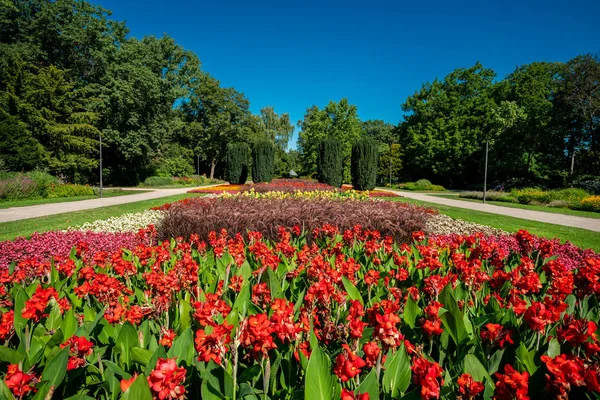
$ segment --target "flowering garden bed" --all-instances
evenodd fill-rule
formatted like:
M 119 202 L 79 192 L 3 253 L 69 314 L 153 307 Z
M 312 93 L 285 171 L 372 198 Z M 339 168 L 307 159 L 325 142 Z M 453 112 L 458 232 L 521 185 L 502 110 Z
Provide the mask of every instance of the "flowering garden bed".
M 428 238 L 416 231 L 412 243 L 400 245 L 374 231 L 357 228 L 340 231 L 328 225 L 307 233 L 297 227 L 281 228 L 276 241 L 265 240 L 260 233 L 250 233 L 247 240 L 221 232 L 210 233 L 206 242 L 192 234 L 190 241 L 170 240 L 157 245 L 152 229 L 140 233 L 138 245 L 124 251 L 80 244 L 69 254 L 49 262 L 25 261 L 5 267 L 0 274 L 2 281 L 0 338 L 6 345 L 0 348 L 0 362 L 6 372 L 0 386 L 1 396 L 19 398 L 176 399 L 186 398 L 283 399 L 455 398 L 593 398 L 600 390 L 598 382 L 600 348 L 596 334 L 600 288 L 600 258 L 596 253 L 577 251 L 577 258 L 558 244 L 520 232 L 509 240 L 491 237 L 446 235 Z M 565 256 L 575 261 L 566 265 Z
M 268 196 L 271 194 L 279 195 L 284 194 L 300 196 L 303 193 L 312 193 L 313 196 L 324 196 L 329 192 L 328 198 L 335 198 L 336 195 L 342 198 L 350 196 L 363 197 L 400 197 L 399 195 L 391 192 L 378 191 L 362 192 L 353 190 L 351 186 L 345 185 L 339 189 L 332 186 L 314 181 L 301 179 L 275 179 L 269 183 L 265 183 L 238 185 L 231 185 L 227 184 L 205 188 L 199 188 L 191 190 L 187 193 L 222 194 L 236 194 L 241 193 L 264 194 Z

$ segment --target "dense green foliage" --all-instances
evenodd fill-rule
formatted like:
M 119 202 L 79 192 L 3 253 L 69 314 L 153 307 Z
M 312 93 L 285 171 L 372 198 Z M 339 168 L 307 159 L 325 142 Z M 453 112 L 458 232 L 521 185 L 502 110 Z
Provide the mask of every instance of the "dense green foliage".
M 233 143 L 228 146 L 227 161 L 227 179 L 230 184 L 245 184 L 248 176 L 248 170 L 249 148 L 245 143 Z
M 320 142 L 318 157 L 318 174 L 319 182 L 327 184 L 334 187 L 341 187 L 343 178 L 343 157 L 342 148 L 340 142 L 333 137 L 328 137 Z
M 273 143 L 268 140 L 259 140 L 254 145 L 252 153 L 252 158 L 253 162 L 252 167 L 252 177 L 254 183 L 269 182 L 273 179 L 274 171 L 274 155 L 275 151 Z
M 30 199 L 55 198 L 86 196 L 92 196 L 95 194 L 92 187 L 85 185 L 60 183 L 59 179 L 43 171 L 36 170 L 26 173 L 0 173 L 0 201 L 12 201 Z
M 77 0 L 15 0 L 10 7 L 0 7 L 0 158 L 5 169 L 16 171 L 43 168 L 69 182 L 97 183 L 99 159 L 99 139 L 102 134 L 104 178 L 107 184 L 135 184 L 150 176 L 191 176 L 196 169 L 195 164 L 212 178 L 224 172 L 227 144 L 241 141 L 249 144 L 265 138 L 277 143 L 281 159 L 287 159 L 285 152 L 293 127 L 287 114 L 277 115 L 271 107 L 263 109 L 260 116 L 250 114 L 248 98 L 234 89 L 222 87 L 218 81 L 203 70 L 197 55 L 184 49 L 168 36 L 135 38 L 129 36 L 125 23 L 112 20 L 108 10 Z
M 352 183 L 355 190 L 371 190 L 375 188 L 377 175 L 378 154 L 377 145 L 373 140 L 367 139 L 363 139 L 354 143 L 352 150 Z
M 350 182 L 350 166 L 351 150 L 353 142 L 361 136 L 361 123 L 358 117 L 356 106 L 352 105 L 344 98 L 338 103 L 332 101 L 322 109 L 313 106 L 307 110 L 303 120 L 297 124 L 301 129 L 299 136 L 298 145 L 305 174 L 311 174 L 317 171 L 317 161 L 319 145 L 323 139 L 329 136 L 333 137 L 339 140 L 342 147 L 344 167 L 344 182 Z

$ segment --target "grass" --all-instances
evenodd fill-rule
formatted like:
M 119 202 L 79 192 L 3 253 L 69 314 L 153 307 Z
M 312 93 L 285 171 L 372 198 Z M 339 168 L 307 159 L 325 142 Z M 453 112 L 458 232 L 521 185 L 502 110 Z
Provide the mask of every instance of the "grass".
M 0 201 L 0 209 L 4 209 L 14 207 L 20 207 L 37 205 L 58 203 L 94 199 L 100 198 L 98 195 L 89 195 L 85 196 L 68 197 L 56 198 L 51 198 L 29 199 L 20 200 Z M 114 197 L 148 192 L 150 190 L 132 190 L 106 189 L 103 192 L 103 197 Z
M 529 230 L 529 232 L 542 237 L 553 238 L 557 237 L 564 241 L 569 241 L 578 246 L 584 248 L 590 248 L 600 253 L 600 233 L 583 229 L 539 222 L 506 216 L 459 208 L 442 205 L 405 198 L 392 198 L 393 201 L 400 201 L 413 204 L 426 206 L 437 209 L 441 213 L 449 216 L 453 218 L 489 226 L 511 232 L 515 232 L 521 229 Z
M 44 232 L 54 230 L 64 230 L 71 226 L 77 226 L 87 222 L 91 222 L 100 219 L 104 219 L 121 215 L 125 213 L 141 212 L 147 209 L 189 197 L 194 197 L 199 196 L 199 194 L 184 194 L 137 202 L 98 208 L 35 218 L 9 222 L 0 223 L 0 241 L 7 240 L 11 240 L 19 236 L 29 236 L 35 232 Z
M 600 219 L 600 213 L 587 211 L 575 210 L 564 208 L 551 207 L 540 205 L 525 204 L 494 201 L 486 201 L 487 204 L 495 205 L 513 208 L 517 208 L 559 214 L 576 216 L 590 218 Z M 438 197 L 451 198 L 457 200 L 481 203 L 481 200 L 464 198 L 460 198 L 455 195 L 441 194 L 437 194 L 434 196 Z

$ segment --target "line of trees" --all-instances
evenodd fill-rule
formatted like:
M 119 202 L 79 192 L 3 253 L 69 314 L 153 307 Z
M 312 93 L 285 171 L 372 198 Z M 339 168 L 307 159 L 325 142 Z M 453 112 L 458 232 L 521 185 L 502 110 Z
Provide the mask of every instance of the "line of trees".
M 473 67 L 456 69 L 444 78 L 426 83 L 403 103 L 404 119 L 396 126 L 378 120 L 360 121 L 356 108 L 345 99 L 327 104 L 324 108 L 313 106 L 307 109 L 304 119 L 298 122 L 300 131 L 298 146 L 304 174 L 315 173 L 318 144 L 326 137 L 336 137 L 344 148 L 345 182 L 349 182 L 351 144 L 359 137 L 373 138 L 379 145 L 379 174 L 380 183 L 398 179 L 412 181 L 424 178 L 451 187 L 475 187 L 482 184 L 485 141 L 490 140 L 489 181 L 506 186 L 544 185 L 549 187 L 566 186 L 578 179 L 599 179 L 600 171 L 600 57 L 588 54 L 579 56 L 565 63 L 536 62 L 521 66 L 502 80 L 496 80 L 496 73 L 477 62 Z
M 183 48 L 168 36 L 137 39 L 130 37 L 125 23 L 112 20 L 109 11 L 89 3 L 75 0 L 3 0 L 0 10 L 0 168 L 17 171 L 41 168 L 72 182 L 96 183 L 99 162 L 99 139 L 102 134 L 105 179 L 112 184 L 135 184 L 151 175 L 191 175 L 198 169 L 210 176 L 223 176 L 227 145 L 234 142 L 253 143 L 264 138 L 277 145 L 276 163 L 280 171 L 289 170 L 292 161 L 285 151 L 294 128 L 287 114 L 278 115 L 272 107 L 263 108 L 258 116 L 251 113 L 249 100 L 239 91 L 221 86 L 218 80 L 203 70 L 197 55 Z

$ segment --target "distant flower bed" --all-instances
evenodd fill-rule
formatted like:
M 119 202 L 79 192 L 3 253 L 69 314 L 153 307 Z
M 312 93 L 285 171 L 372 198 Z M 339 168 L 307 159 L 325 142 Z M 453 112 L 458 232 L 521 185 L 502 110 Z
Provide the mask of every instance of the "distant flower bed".
M 267 197 L 275 196 L 273 197 L 292 196 L 310 198 L 347 198 L 362 199 L 366 200 L 370 197 L 400 197 L 395 193 L 375 191 L 364 192 L 353 190 L 351 186 L 345 185 L 341 188 L 335 188 L 329 185 L 310 180 L 292 179 L 275 179 L 269 183 L 237 185 L 223 185 L 207 188 L 200 188 L 188 191 L 188 193 L 223 194 L 229 194 L 243 193 L 248 196 L 255 197 L 261 197 L 262 193 Z M 311 194 L 303 194 L 301 193 L 313 193 Z
M 146 210 L 146 211 L 135 213 L 128 213 L 106 219 L 89 222 L 77 227 L 69 227 L 68 230 L 88 231 L 97 232 L 135 232 L 150 225 L 156 225 L 163 219 L 163 212 L 155 210 Z

